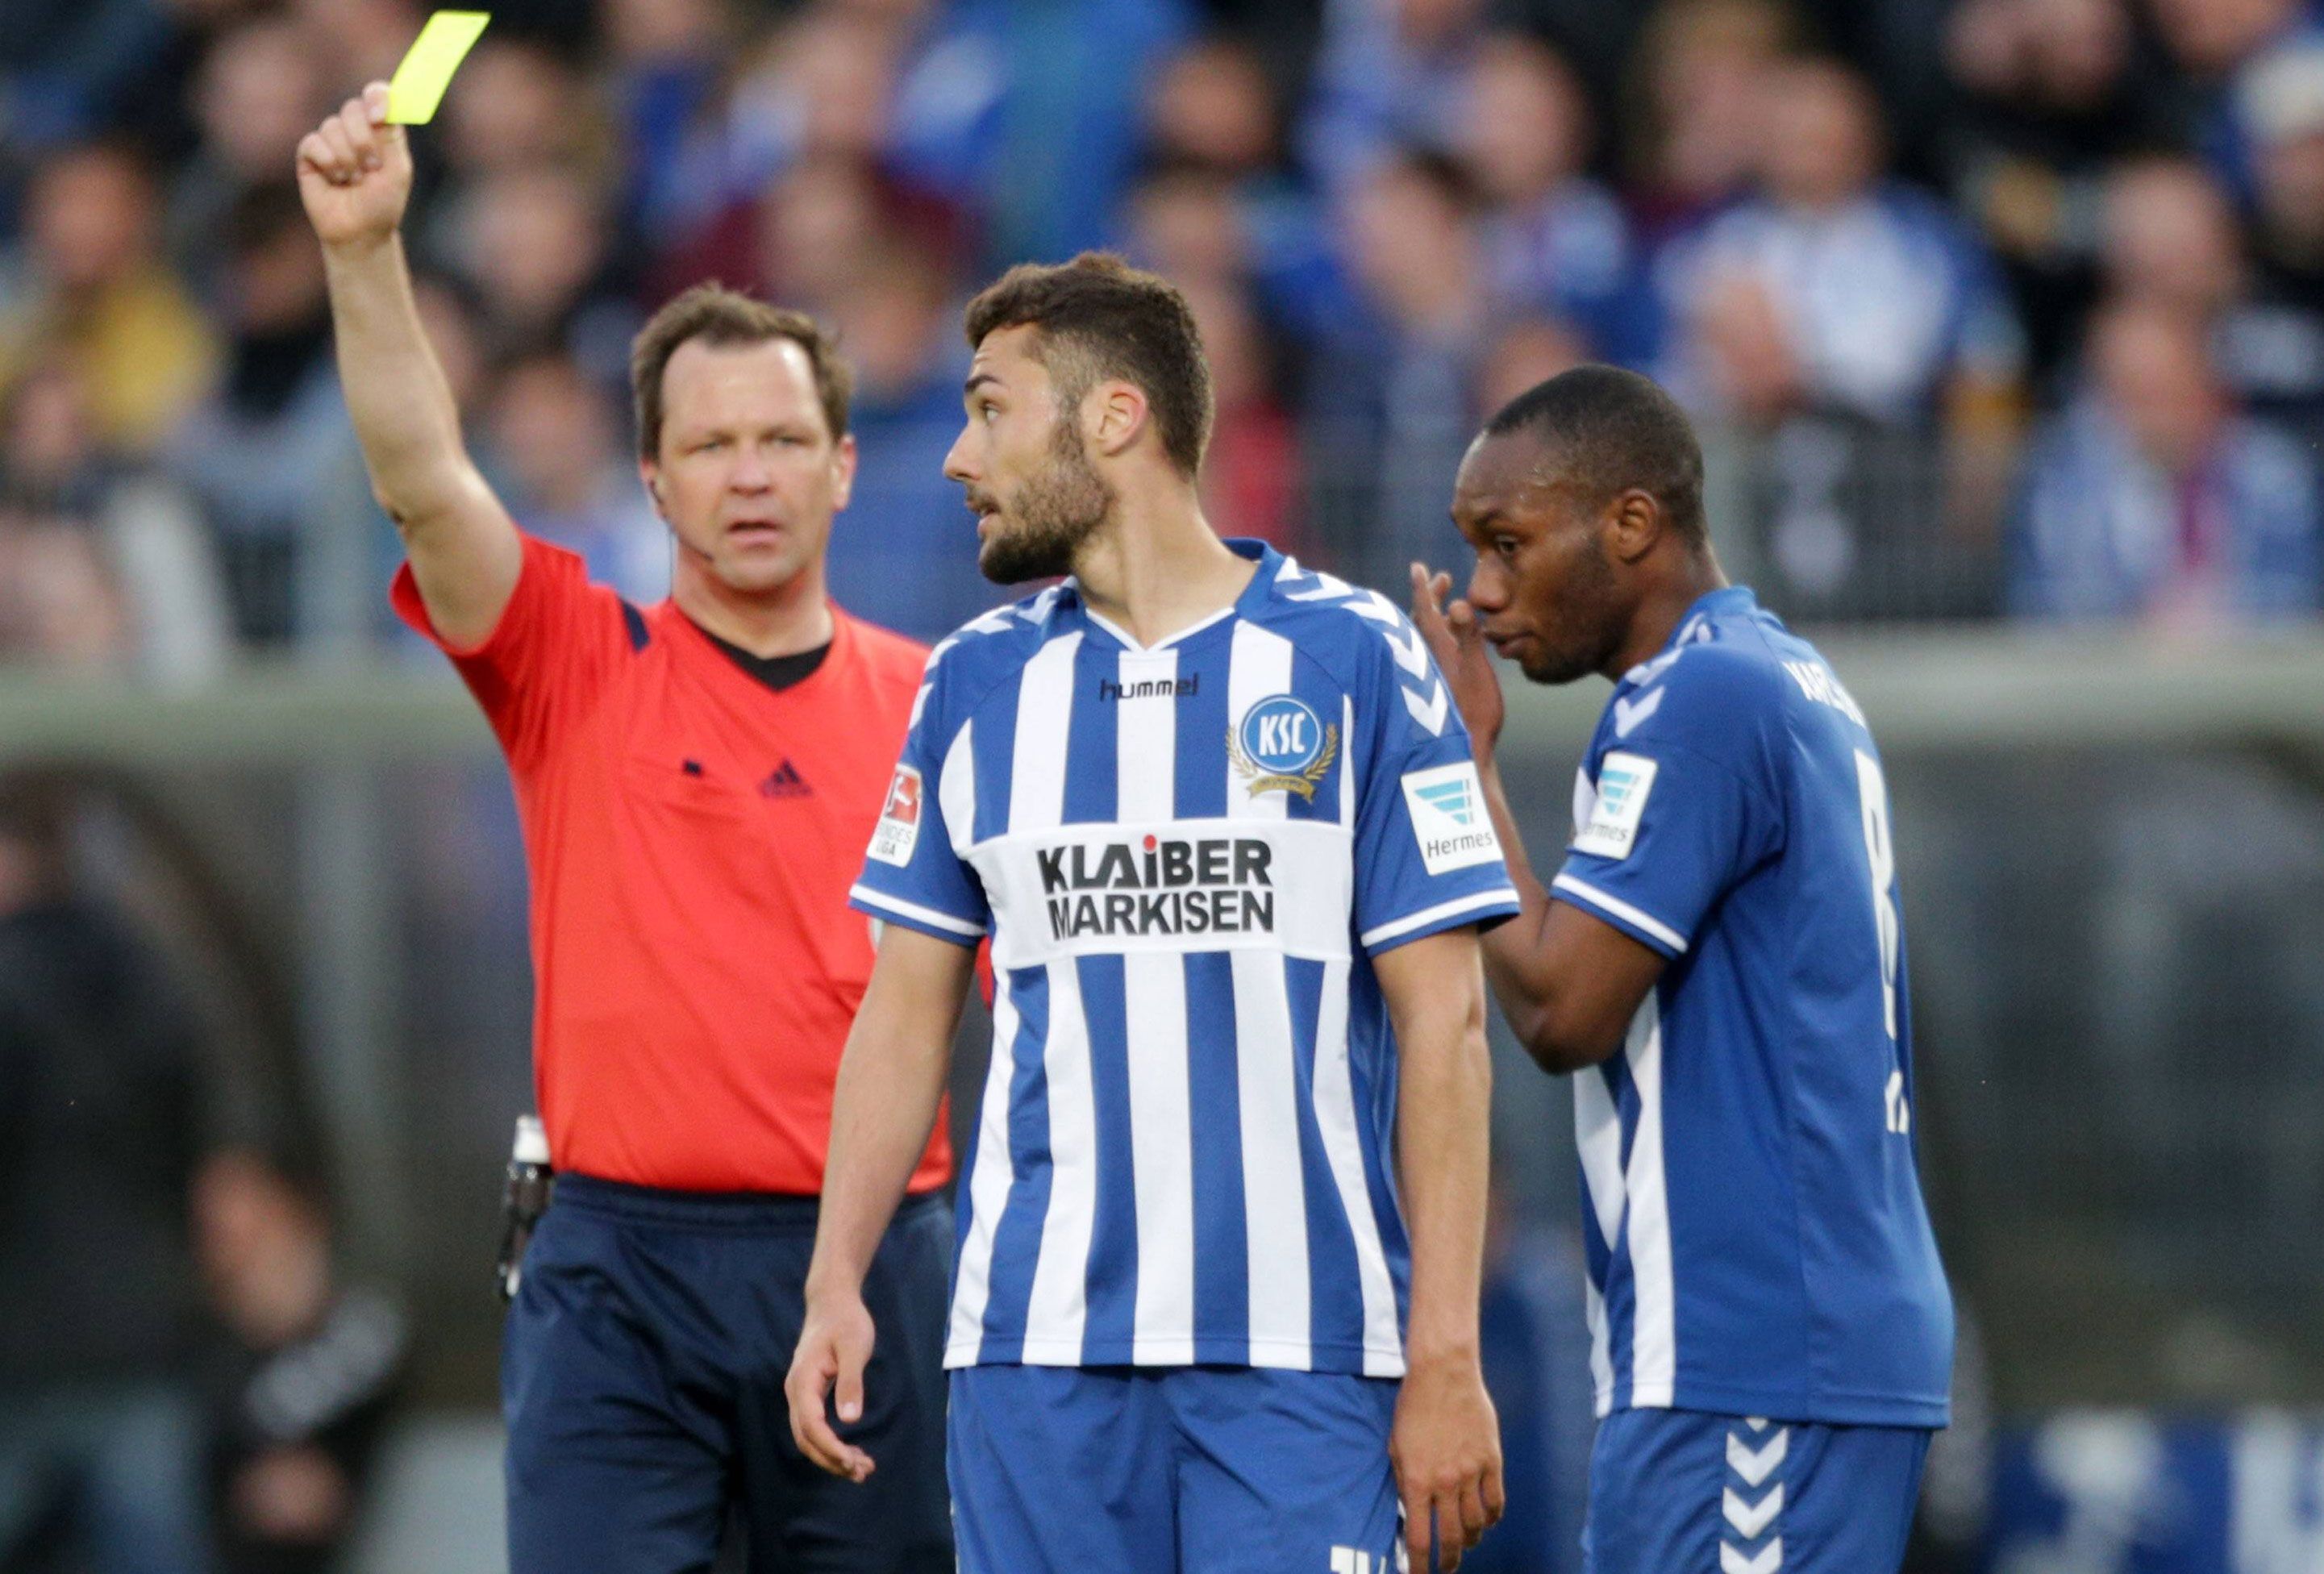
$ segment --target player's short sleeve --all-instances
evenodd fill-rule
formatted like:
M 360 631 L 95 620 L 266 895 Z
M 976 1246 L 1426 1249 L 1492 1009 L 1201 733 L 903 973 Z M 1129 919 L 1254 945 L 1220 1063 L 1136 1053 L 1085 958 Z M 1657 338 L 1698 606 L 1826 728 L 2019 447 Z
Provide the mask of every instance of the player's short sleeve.
M 1668 958 L 1685 953 L 1703 918 L 1723 894 L 1781 846 L 1780 796 L 1767 739 L 1783 728 L 1780 704 L 1766 674 L 1741 671 L 1720 654 L 1691 652 L 1659 682 L 1617 698 L 1595 763 L 1594 791 L 1578 803 L 1575 834 L 1550 894 L 1592 914 Z
M 590 583 L 579 556 L 528 535 L 522 538 L 522 564 L 509 602 L 487 637 L 474 646 L 456 646 L 434 628 L 409 562 L 400 566 L 391 589 L 391 605 L 404 622 L 447 654 L 481 706 L 512 765 L 521 769 L 535 762 L 599 692 L 618 664 L 647 642 L 642 617 L 608 588 Z
M 1381 646 L 1351 697 L 1360 714 L 1355 734 L 1366 746 L 1359 761 L 1353 858 L 1355 929 L 1361 947 L 1372 954 L 1465 924 L 1489 925 L 1517 914 L 1519 906 L 1481 789 L 1466 729 L 1416 631 L 1406 622 L 1371 642 Z M 1410 668 L 1394 658 L 1399 652 L 1413 662 Z
M 875 918 L 973 947 L 989 931 L 991 913 L 981 880 L 955 846 L 952 819 L 973 817 L 973 741 L 971 723 L 954 713 L 955 686 L 940 653 L 933 658 L 859 879 L 850 893 L 850 905 Z M 974 826 L 962 824 L 963 847 Z

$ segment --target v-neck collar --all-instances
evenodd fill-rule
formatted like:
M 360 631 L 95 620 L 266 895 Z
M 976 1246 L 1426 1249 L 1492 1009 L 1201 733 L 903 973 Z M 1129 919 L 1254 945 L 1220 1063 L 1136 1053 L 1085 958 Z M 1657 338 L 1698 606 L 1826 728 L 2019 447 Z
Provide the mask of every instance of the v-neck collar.
M 1253 576 L 1232 603 L 1208 616 L 1151 644 L 1143 644 L 1091 607 L 1076 579 L 1069 577 L 1059 587 L 1087 623 L 1120 645 L 1123 655 L 1135 657 L 1157 654 L 1176 649 L 1233 620 L 1251 616 L 1272 594 L 1274 581 L 1283 561 L 1281 554 L 1260 540 L 1236 538 L 1222 542 L 1238 556 L 1255 562 Z
M 743 669 L 717 647 L 711 636 L 687 617 L 672 598 L 656 608 L 658 632 L 671 640 L 674 652 L 692 667 L 716 673 L 711 681 L 744 704 L 786 703 L 816 695 L 833 673 L 850 658 L 854 640 L 852 621 L 835 603 L 827 603 L 833 627 L 828 654 L 816 670 L 796 683 L 779 689 L 770 687 Z

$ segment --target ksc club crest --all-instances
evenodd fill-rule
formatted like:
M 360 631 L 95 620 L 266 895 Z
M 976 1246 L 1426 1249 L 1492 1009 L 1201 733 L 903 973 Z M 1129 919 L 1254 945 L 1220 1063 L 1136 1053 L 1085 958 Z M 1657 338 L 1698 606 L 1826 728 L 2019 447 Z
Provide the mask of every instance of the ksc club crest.
M 1282 790 L 1311 801 L 1316 787 L 1333 763 L 1339 746 L 1339 728 L 1323 724 L 1310 705 L 1290 695 L 1276 695 L 1257 701 L 1228 732 L 1228 750 L 1236 770 L 1250 780 L 1249 791 L 1252 797 L 1268 790 Z

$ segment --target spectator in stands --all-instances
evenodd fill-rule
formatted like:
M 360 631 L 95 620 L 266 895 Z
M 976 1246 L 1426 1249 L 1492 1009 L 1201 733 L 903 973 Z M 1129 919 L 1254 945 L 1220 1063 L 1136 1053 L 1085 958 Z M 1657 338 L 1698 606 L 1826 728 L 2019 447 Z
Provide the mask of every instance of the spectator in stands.
M 610 0 L 599 12 L 599 36 L 606 51 L 605 78 L 626 164 L 613 215 L 625 231 L 663 241 L 687 235 L 717 210 L 725 193 L 703 189 L 701 163 L 688 153 L 723 108 L 720 92 L 735 44 L 727 16 L 716 0 Z
M 1948 21 L 1945 61 L 1961 100 L 1947 118 L 1937 152 L 1955 201 L 1978 227 L 2006 270 L 2028 336 L 2029 361 L 2035 376 L 2049 377 L 2080 341 L 2081 320 L 2097 299 L 2107 170 L 2126 155 L 2167 145 L 2174 131 L 2157 75 L 2141 60 L 2126 0 L 1966 0 Z
M 849 423 L 857 439 L 858 465 L 848 504 L 833 527 L 826 571 L 833 598 L 849 612 L 923 640 L 938 640 L 1002 598 L 978 570 L 974 521 L 963 507 L 959 488 L 943 475 L 943 460 L 960 430 L 968 347 L 957 338 L 949 281 L 937 263 L 890 235 L 867 249 L 854 276 L 831 300 L 830 317 L 857 377 Z
M 1667 382 L 1698 410 L 1768 425 L 1797 411 L 1827 411 L 1884 428 L 1927 429 L 1941 413 L 1961 421 L 1995 423 L 2012 408 L 2022 354 L 2015 324 L 1987 254 L 1946 207 L 1886 176 L 1878 109 L 1863 80 L 1841 65 L 1823 60 L 1796 60 L 1767 73 L 1756 143 L 1760 193 L 1711 222 L 1697 242 L 1674 248 L 1660 270 L 1674 338 L 1665 367 Z
M 232 335 L 223 375 L 172 435 L 166 449 L 170 470 L 193 490 L 211 522 L 227 574 L 237 630 L 244 640 L 264 644 L 289 641 L 297 626 L 298 568 L 304 538 L 368 505 L 331 354 L 331 327 L 322 264 L 294 189 L 281 183 L 245 195 L 228 219 L 227 326 Z
M 124 671 L 130 659 L 132 635 L 120 584 L 98 540 L 82 521 L 60 517 L 21 514 L 0 508 L 0 659 L 85 676 L 102 676 Z
M 1309 173 L 1335 198 L 1342 197 L 1384 160 L 1408 146 L 1445 150 L 1458 141 L 1465 79 L 1483 32 L 1486 0 L 1327 0 L 1308 104 L 1298 132 L 1298 152 Z
M 60 355 L 81 375 L 100 434 L 107 445 L 130 453 L 147 453 L 200 393 L 217 358 L 217 338 L 196 304 L 157 253 L 155 189 L 143 162 L 123 147 L 91 143 L 62 153 L 41 168 L 27 200 L 23 243 L 18 253 L 0 261 L 0 391 L 32 364 Z
M 1146 102 L 1145 135 L 1148 158 L 1207 169 L 1238 180 L 1266 178 L 1278 170 L 1282 158 L 1281 114 L 1264 65 L 1250 43 L 1221 33 L 1197 39 L 1158 68 Z
M 40 154 L 88 137 L 109 126 L 157 68 L 178 64 L 180 33 L 169 7 L 148 0 L 13 0 L 0 32 L 0 101 L 5 102 L 9 152 Z
M 2308 0 L 2150 0 L 2157 29 L 2178 72 L 2176 100 L 2190 140 L 2240 202 L 2248 201 L 2254 189 L 2252 129 L 2246 119 L 2240 89 L 2244 78 L 2273 48 L 2320 36 L 2317 13 Z
M 2311 442 L 2324 441 L 2324 41 L 2278 50 L 2249 74 L 2242 103 L 2253 134 L 2255 198 L 2251 280 L 2243 306 L 2224 326 L 2218 349 L 2226 375 L 2255 413 L 2276 419 Z
M 1591 359 L 1587 344 L 1570 324 L 1553 317 L 1519 317 L 1501 321 L 1496 327 L 1477 367 L 1476 388 L 1471 405 L 1480 411 L 1496 411 L 1539 383 Z
M 730 259 L 750 249 L 753 207 L 790 172 L 807 165 L 860 172 L 866 182 L 890 183 L 891 112 L 906 37 L 902 7 L 880 8 L 820 0 L 800 8 L 745 56 L 734 80 L 703 114 L 685 143 L 678 164 L 655 177 L 669 194 L 645 238 L 659 255 L 657 294 L 668 294 L 705 279 L 731 281 L 742 276 Z
M 775 38 L 768 53 L 770 68 L 758 80 L 742 84 L 742 94 L 763 93 L 772 152 L 785 160 L 829 155 L 872 165 L 885 158 L 890 143 L 891 111 L 906 37 L 881 8 L 821 0 L 804 8 Z
M 1584 335 L 1595 359 L 1639 364 L 1651 353 L 1650 333 L 1626 216 L 1612 195 L 1585 173 L 1591 139 L 1590 104 L 1570 69 L 1555 52 L 1529 36 L 1500 32 L 1480 45 L 1468 72 L 1459 146 L 1467 168 L 1489 205 L 1481 224 L 1487 284 L 1497 306 L 1517 312 L 1549 312 L 1572 323 Z
M 641 607 L 669 594 L 670 538 L 640 490 L 633 465 L 621 462 L 625 446 L 612 401 L 567 354 L 552 348 L 520 358 L 503 369 L 486 406 L 482 463 L 525 530 L 582 556 L 593 577 Z
M 2139 295 L 2209 323 L 2230 308 L 2244 291 L 2246 272 L 2241 235 L 2228 198 L 2203 165 L 2190 158 L 2163 155 L 2128 161 L 2111 170 L 2105 184 L 2102 219 L 2104 277 L 2110 295 Z
M 1654 12 L 1634 57 L 1627 98 L 1631 206 L 1647 241 L 1656 244 L 1685 233 L 1740 196 L 1751 177 L 1762 102 L 1762 79 L 1794 42 L 1793 18 L 1780 0 L 1667 0 Z
M 2301 445 L 2240 411 L 2216 374 L 2204 322 L 2151 299 L 2111 303 L 2093 318 L 2083 394 L 2046 426 L 2033 448 L 2016 519 L 2010 588 L 2012 604 L 2023 615 L 2065 618 L 2144 618 L 2172 624 L 2209 624 L 2315 613 L 2324 579 L 2324 528 L 2314 463 Z
M 595 185 L 612 176 L 614 166 L 614 128 L 603 115 L 592 113 L 597 85 L 540 40 L 521 35 L 494 37 L 489 31 L 462 66 L 439 112 L 444 167 L 452 179 L 472 181 L 488 173 L 546 164 L 562 165 L 585 171 Z
M 13 607 L 5 616 L 24 654 L 53 656 L 69 650 L 85 661 L 109 664 L 126 650 L 143 677 L 165 683 L 195 683 L 216 674 L 231 646 L 231 624 L 223 579 L 208 530 L 191 497 L 162 471 L 106 451 L 98 437 L 80 377 L 68 364 L 51 361 L 25 375 L 0 408 L 0 506 L 18 521 L 8 551 L 14 569 L 0 575 Z
M 2258 237 L 2264 250 L 2257 262 L 2247 254 L 2246 237 L 2223 189 L 2205 167 L 2192 159 L 2162 156 L 2121 165 L 2107 184 L 2106 275 L 2113 295 L 2156 301 L 2208 325 L 2216 373 L 2239 407 L 2310 440 L 2324 436 L 2324 300 L 2316 274 L 2297 262 L 2304 208 L 2301 161 L 2324 152 L 2324 124 L 2307 133 L 2287 117 L 2257 167 L 2270 175 Z M 2266 217 L 2268 212 L 2283 215 L 2281 228 Z
M 1457 549 L 1442 499 L 1443 478 L 1456 468 L 1473 426 L 1468 402 L 1474 362 L 1487 327 L 1475 192 L 1459 165 L 1443 155 L 1407 152 L 1381 163 L 1360 181 L 1343 207 L 1343 243 L 1361 302 L 1310 362 L 1305 396 L 1307 469 L 1314 522 L 1329 554 L 1349 575 L 1379 587 L 1395 587 L 1412 561 L 1437 561 Z
M 19 776 L 0 781 L 0 1281 L 9 1288 L 0 1298 L 0 1566 L 15 1567 L 35 1541 L 61 1542 L 97 1574 L 193 1574 L 206 1566 L 195 1407 L 188 1378 L 198 1300 L 187 1219 L 191 1183 L 209 1142 L 208 1074 L 192 1016 L 154 952 L 109 905 L 78 890 L 72 875 L 72 798 L 60 783 Z
M 1170 163 L 1149 171 L 1138 184 L 1128 205 L 1126 244 L 1134 260 L 1178 283 L 1238 281 L 1250 275 L 1255 243 L 1244 225 L 1232 184 L 1224 174 L 1194 163 Z
M 553 345 L 564 349 L 610 392 L 626 386 L 628 345 L 641 316 L 621 290 L 614 274 L 608 216 L 584 172 L 562 164 L 540 164 L 489 173 L 456 196 L 450 233 L 455 270 L 475 293 L 489 356 L 495 359 Z
M 421 0 L 289 0 L 289 13 L 306 25 L 313 38 L 329 41 L 328 61 L 332 70 L 334 94 L 371 79 L 388 80 L 430 10 Z M 231 13 L 244 7 L 254 12 L 264 7 L 268 0 L 171 0 L 176 4 L 218 6 Z
M 286 16 L 254 18 L 220 34 L 204 59 L 190 97 L 202 140 L 188 165 L 177 172 L 171 185 L 165 227 L 169 252 L 178 268 L 208 300 L 217 301 L 224 284 L 219 275 L 229 244 L 227 227 L 235 205 L 259 187 L 283 183 L 298 142 L 326 111 L 331 101 L 324 65 L 306 28 Z
M 1197 273 L 1180 271 L 1172 233 L 1197 238 L 1205 231 L 1232 244 L 1235 272 L 1250 281 L 1268 323 L 1298 340 L 1313 340 L 1351 306 L 1333 252 L 1325 206 L 1285 166 L 1284 110 L 1253 46 L 1240 40 L 1214 36 L 1195 41 L 1161 68 L 1147 106 L 1147 173 L 1132 195 L 1128 219 L 1128 243 L 1150 265 L 1182 284 Z M 1203 212 L 1222 200 L 1231 207 L 1231 216 Z M 1213 262 L 1199 272 L 1217 276 L 1224 271 Z
M 1193 31 L 1191 0 L 954 0 L 934 7 L 913 43 L 898 86 L 890 146 L 890 171 L 908 184 L 955 195 L 975 219 L 985 260 L 994 269 L 1022 260 L 1058 260 L 1110 240 L 1141 147 L 1139 110 L 1153 74 Z
M 335 1271 L 329 1220 L 318 1185 L 254 1153 L 236 1149 L 211 1159 L 197 1180 L 193 1206 L 196 1247 L 212 1306 L 226 1337 L 211 1349 L 205 1371 L 209 1489 L 219 1574 L 328 1574 L 351 1537 L 392 1407 L 407 1350 L 404 1321 L 397 1306 L 376 1292 L 342 1287 Z
M 1299 457 L 1296 428 L 1278 396 L 1268 342 L 1247 292 L 1231 275 L 1189 279 L 1181 284 L 1197 322 L 1210 372 L 1216 416 L 1201 476 L 1201 500 L 1206 517 L 1222 536 L 1260 538 L 1314 566 L 1333 567 L 1321 558 L 1295 511 L 1299 502 Z

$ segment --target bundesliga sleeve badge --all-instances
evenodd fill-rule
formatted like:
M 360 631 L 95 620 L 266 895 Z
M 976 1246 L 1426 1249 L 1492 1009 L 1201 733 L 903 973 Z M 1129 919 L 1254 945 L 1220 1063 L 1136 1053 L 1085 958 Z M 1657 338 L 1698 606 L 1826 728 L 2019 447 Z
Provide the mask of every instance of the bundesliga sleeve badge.
M 920 829 L 923 781 L 920 771 L 913 766 L 899 764 L 869 850 L 871 859 L 900 867 L 909 864 Z
M 1626 859 L 1631 850 L 1658 769 L 1655 759 L 1624 751 L 1610 751 L 1601 760 L 1595 799 L 1589 818 L 1571 845 L 1575 851 L 1616 860 Z

